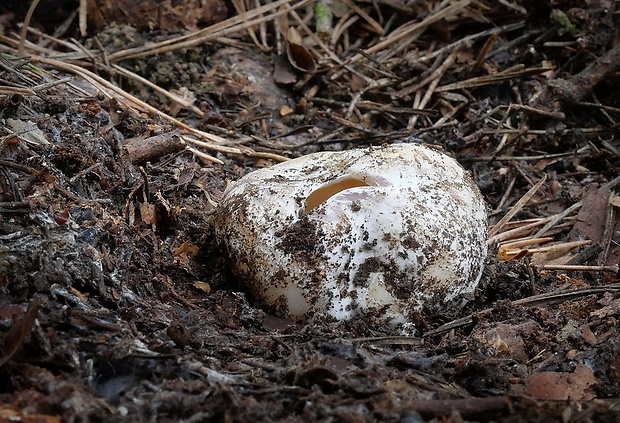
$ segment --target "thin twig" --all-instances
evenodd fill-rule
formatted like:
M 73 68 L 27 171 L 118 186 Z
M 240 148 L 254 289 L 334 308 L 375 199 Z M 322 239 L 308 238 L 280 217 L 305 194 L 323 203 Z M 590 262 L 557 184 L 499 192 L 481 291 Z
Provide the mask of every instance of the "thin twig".
M 24 49 L 26 38 L 27 31 L 33 14 L 40 0 L 33 0 L 33 1 L 26 14 L 23 25 L 21 31 L 19 46 L 17 52 L 19 56 L 24 56 Z
M 541 237 L 561 220 L 570 214 L 574 211 L 582 207 L 583 203 L 583 199 L 568 208 L 563 212 L 558 214 L 548 223 L 535 234 L 534 237 Z M 620 176 L 619 176 L 610 181 L 602 186 L 601 186 L 600 190 L 605 190 L 610 189 L 614 187 L 620 183 Z
M 530 199 L 540 188 L 545 182 L 547 178 L 546 173 L 537 184 L 535 184 L 506 214 L 500 221 L 489 230 L 489 236 L 491 237 L 501 231 L 506 223 L 512 219 L 523 207 Z
M 594 271 L 607 272 L 618 273 L 619 269 L 619 265 L 611 265 L 607 266 L 601 265 L 596 266 L 578 265 L 566 265 L 546 264 L 535 266 L 541 270 L 550 270 L 573 271 Z
M 109 55 L 110 62 L 148 56 L 178 50 L 178 49 L 195 47 L 223 36 L 242 31 L 251 26 L 257 25 L 264 22 L 272 21 L 279 16 L 288 13 L 288 9 L 278 9 L 282 6 L 286 5 L 292 9 L 303 7 L 309 3 L 309 0 L 303 0 L 293 5 L 289 5 L 294 0 L 281 0 L 253 9 L 242 15 L 237 15 L 219 23 L 210 26 L 204 29 L 186 34 L 182 36 L 158 43 L 148 43 L 143 46 L 128 49 L 113 53 Z M 270 14 L 264 15 L 262 14 L 270 12 Z
M 422 30 L 439 21 L 460 11 L 466 7 L 471 3 L 471 0 L 461 0 L 454 3 L 442 10 L 434 14 L 428 16 L 420 22 L 398 28 L 398 33 L 389 35 L 384 41 L 380 42 L 364 51 L 368 56 L 386 48 L 392 44 L 406 37 L 411 34 Z M 364 58 L 363 54 L 357 54 L 348 60 L 345 64 L 352 64 Z
M 620 291 L 620 284 L 611 284 L 599 287 L 592 287 L 540 294 L 517 300 L 511 302 L 511 306 L 516 306 L 533 307 L 551 303 L 555 303 L 585 296 L 604 294 L 610 292 L 616 292 Z M 442 334 L 451 330 L 473 325 L 475 321 L 474 316 L 489 316 L 493 312 L 494 308 L 489 308 L 473 313 L 466 317 L 458 319 L 443 325 L 437 328 L 424 333 L 422 337 L 430 337 Z
M 441 92 L 485 86 L 514 79 L 543 73 L 553 69 L 552 68 L 544 67 L 537 67 L 539 68 L 517 69 L 507 70 L 496 74 L 471 78 L 467 80 L 461 81 L 438 87 L 436 91 Z
M 431 75 L 433 78 L 425 94 L 420 103 L 416 108 L 424 109 L 430 100 L 438 85 L 441 79 L 445 73 L 453 64 L 457 54 L 458 50 L 455 50 L 448 56 L 443 64 Z M 415 125 L 417 121 L 419 116 L 413 115 L 410 119 L 407 128 L 412 129 Z

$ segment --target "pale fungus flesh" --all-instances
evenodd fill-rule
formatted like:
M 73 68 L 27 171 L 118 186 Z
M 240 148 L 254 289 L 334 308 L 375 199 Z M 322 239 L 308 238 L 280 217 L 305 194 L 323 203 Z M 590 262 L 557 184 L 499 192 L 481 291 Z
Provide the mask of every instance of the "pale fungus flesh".
M 486 206 L 470 175 L 452 158 L 434 149 L 416 143 L 404 143 L 386 146 L 337 152 L 316 153 L 249 173 L 227 189 L 219 205 L 215 220 L 216 235 L 231 260 L 234 272 L 247 286 L 250 292 L 272 312 L 295 319 L 326 318 L 341 320 L 361 317 L 393 324 L 410 323 L 414 312 L 471 295 L 475 289 L 481 276 L 487 249 L 487 225 Z

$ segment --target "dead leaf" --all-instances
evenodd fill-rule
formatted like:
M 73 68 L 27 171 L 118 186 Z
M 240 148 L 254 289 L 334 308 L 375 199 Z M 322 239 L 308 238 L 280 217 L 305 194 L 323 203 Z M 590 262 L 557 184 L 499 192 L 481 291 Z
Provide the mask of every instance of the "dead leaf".
M 211 292 L 211 288 L 209 283 L 200 281 L 195 281 L 192 285 L 198 289 L 199 289 L 208 294 L 209 293 Z
M 590 368 L 579 363 L 573 373 L 557 372 L 546 372 L 536 373 L 529 376 L 526 381 L 526 386 L 532 396 L 542 399 L 559 400 L 592 400 L 595 396 L 590 386 L 598 382 Z
M 0 357 L 0 366 L 5 365 L 19 349 L 26 339 L 36 319 L 40 303 L 39 299 L 32 299 L 23 318 L 14 323 L 5 335 L 4 340 L 3 356 Z
M 34 122 L 30 121 L 25 121 L 18 119 L 7 118 L 7 122 L 13 131 L 15 131 L 19 137 L 21 139 L 29 143 L 37 145 L 47 145 L 51 144 L 47 140 L 44 133 L 37 126 Z
M 285 116 L 291 114 L 294 110 L 288 106 L 287 105 L 283 105 L 280 109 L 279 114 L 280 112 L 280 116 Z
M 497 255 L 498 259 L 504 261 L 517 260 L 529 255 L 529 250 L 525 249 L 517 250 L 513 249 L 513 250 L 508 249 L 502 246 L 501 245 L 499 249 Z
M 530 335 L 536 331 L 536 325 L 532 320 L 518 325 L 514 325 L 501 323 L 481 333 L 474 332 L 473 336 L 481 341 L 494 348 L 498 354 L 505 354 L 520 362 L 526 362 L 529 358 L 525 350 L 525 344 L 522 337 L 523 333 Z
M 192 91 L 185 87 L 180 87 L 178 90 L 172 89 L 171 88 L 170 92 L 178 97 L 179 101 L 175 101 L 170 105 L 169 114 L 174 117 L 177 116 L 180 111 L 185 108 L 188 108 L 194 104 L 196 100 L 196 96 Z
M 51 183 L 55 182 L 56 178 L 50 173 L 48 168 L 42 168 L 41 170 L 37 170 L 33 168 L 29 168 L 30 173 L 38 177 L 36 178 L 47 183 Z
M 180 254 L 185 254 L 192 257 L 197 257 L 200 252 L 200 250 L 198 246 L 189 241 L 186 241 L 180 246 L 172 250 L 173 255 L 178 256 L 182 255 Z
M 155 224 L 156 222 L 155 205 L 146 202 L 140 204 L 140 210 L 141 218 L 144 223 L 151 224 Z
M 603 306 L 603 307 L 590 313 L 590 317 L 596 317 L 600 319 L 610 316 L 620 314 L 620 298 L 613 298 L 613 295 L 610 293 L 606 293 L 602 299 L 597 302 Z
M 599 343 L 599 342 L 595 335 L 587 324 L 582 327 L 582 334 L 584 341 L 591 345 L 595 345 Z
M 303 46 L 301 37 L 295 28 L 289 26 L 287 33 L 287 56 L 291 65 L 296 69 L 307 74 L 314 74 L 316 71 L 316 64 L 314 59 L 308 50 Z
M 562 191 L 562 184 L 556 180 L 552 180 L 549 184 L 548 190 L 551 197 L 557 197 Z
M 278 56 L 275 59 L 273 77 L 274 83 L 282 85 L 288 85 L 296 83 L 298 79 L 291 64 L 284 57 Z
M 601 190 L 595 190 L 587 195 L 583 201 L 583 205 L 579 211 L 573 228 L 569 236 L 569 240 L 590 239 L 595 243 L 600 243 L 603 235 L 609 191 Z

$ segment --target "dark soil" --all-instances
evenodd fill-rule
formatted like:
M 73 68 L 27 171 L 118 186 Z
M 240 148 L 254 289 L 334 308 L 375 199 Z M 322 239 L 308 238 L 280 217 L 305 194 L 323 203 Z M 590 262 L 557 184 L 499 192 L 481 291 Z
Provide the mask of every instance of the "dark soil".
M 164 96 L 101 65 L 94 71 L 161 111 L 175 115 L 189 126 L 227 138 L 242 154 L 205 150 L 224 164 L 206 162 L 183 148 L 153 154 L 150 159 L 133 161 L 125 145 L 155 136 L 178 137 L 178 126 L 152 114 L 133 112 L 123 103 L 99 94 L 81 78 L 30 94 L 15 94 L 14 87 L 33 88 L 66 73 L 31 58 L 36 68 L 14 57 L 16 44 L 8 41 L 26 12 L 0 2 L 0 22 L 5 26 L 0 71 L 0 137 L 0 421 L 197 421 L 620 422 L 620 289 L 617 270 L 620 258 L 620 213 L 612 195 L 620 169 L 620 15 L 617 1 L 564 1 L 474 2 L 465 13 L 436 23 L 390 61 L 356 61 L 348 70 L 317 59 L 318 72 L 305 75 L 291 69 L 286 57 L 261 51 L 244 31 L 204 45 L 119 62 L 167 91 L 190 90 L 201 115 L 170 104 Z M 416 336 L 402 336 L 389 327 L 376 327 L 363 320 L 297 322 L 266 313 L 234 276 L 213 235 L 213 211 L 228 182 L 253 170 L 274 164 L 277 157 L 390 143 L 410 136 L 441 148 L 468 168 L 489 204 L 490 222 L 495 223 L 543 176 L 548 177 L 542 189 L 514 216 L 514 222 L 553 216 L 582 201 L 582 205 L 546 233 L 558 243 L 587 239 L 593 243 L 572 251 L 571 265 L 608 266 L 606 271 L 544 270 L 558 258 L 540 253 L 500 262 L 496 245 L 492 249 L 480 288 L 464 309 L 447 307 L 424 310 L 418 315 Z M 154 30 L 115 18 L 94 34 L 80 37 L 75 18 L 60 38 L 109 53 L 167 36 L 206 21 L 179 22 Z M 382 25 L 420 21 L 436 3 L 415 6 L 391 1 L 359 2 L 354 2 Z M 380 40 L 363 19 L 349 28 L 350 45 L 334 49 L 343 60 Z M 489 36 L 476 38 L 425 61 L 418 58 L 475 33 L 522 22 L 520 26 L 499 33 L 481 65 L 473 67 Z M 68 1 L 35 15 L 31 26 L 51 35 L 78 5 Z M 544 69 L 487 84 L 443 89 L 450 84 L 490 75 L 517 66 Z M 414 110 L 428 89 L 429 77 L 451 59 L 423 112 Z M 217 21 L 237 14 L 229 4 L 225 16 L 212 17 Z M 44 47 L 44 38 L 30 34 L 28 39 Z M 273 68 L 294 80 L 285 85 Z

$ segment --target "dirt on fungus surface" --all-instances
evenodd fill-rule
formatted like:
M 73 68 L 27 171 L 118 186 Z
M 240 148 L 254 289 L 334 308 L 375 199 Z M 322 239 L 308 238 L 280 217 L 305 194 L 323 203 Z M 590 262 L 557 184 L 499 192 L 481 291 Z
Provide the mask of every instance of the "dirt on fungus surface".
M 230 32 L 195 45 L 140 57 L 110 55 L 244 13 L 223 1 L 198 17 L 167 2 L 137 2 L 155 14 L 133 21 L 127 11 L 112 10 L 116 2 L 94 1 L 88 11 L 92 32 L 81 36 L 76 16 L 79 1 L 44 1 L 34 16 L 25 54 L 30 63 L 17 58 L 17 28 L 27 10 L 1 1 L 0 78 L 0 421 L 189 421 L 619 422 L 620 418 L 620 298 L 617 267 L 620 255 L 620 202 L 615 195 L 620 171 L 620 7 L 615 1 L 509 2 L 452 2 L 444 16 L 439 2 L 356 2 L 332 21 L 342 23 L 331 54 L 349 65 L 321 60 L 331 56 L 315 44 L 306 53 L 292 41 L 288 57 L 271 24 Z M 418 315 L 416 336 L 400 336 L 387 327 L 370 327 L 365 320 L 296 322 L 264 312 L 235 277 L 215 240 L 211 221 L 214 207 L 229 181 L 285 157 L 387 143 L 410 136 L 442 148 L 471 171 L 489 206 L 491 224 L 496 224 L 540 180 L 546 181 L 516 213 L 499 234 L 528 224 L 519 237 L 551 237 L 556 248 L 537 250 L 538 244 L 493 246 L 479 289 L 466 306 L 429 308 Z M 188 128 L 92 85 L 103 79 L 193 128 L 231 140 L 231 144 L 210 144 L 206 161 L 178 142 Z M 373 50 L 399 26 L 422 21 L 429 24 L 414 38 Z M 191 102 L 182 105 L 113 67 L 114 63 Z M 88 78 L 63 63 L 91 66 Z M 162 149 L 139 143 L 158 136 Z M 564 212 L 562 217 L 539 235 L 540 228 Z M 289 24 L 304 30 L 289 10 Z M 42 86 L 66 75 L 74 80 Z M 572 249 L 568 242 L 590 240 Z M 64 45 L 40 34 L 54 34 Z M 588 266 L 572 270 L 557 265 Z M 315 59 L 316 73 L 307 69 Z

